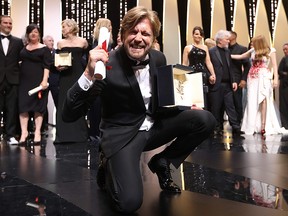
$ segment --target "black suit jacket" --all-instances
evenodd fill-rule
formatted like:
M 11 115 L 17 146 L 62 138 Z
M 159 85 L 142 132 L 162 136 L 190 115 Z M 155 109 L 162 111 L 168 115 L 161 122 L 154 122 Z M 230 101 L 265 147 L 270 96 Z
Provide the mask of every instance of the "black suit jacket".
M 247 78 L 249 70 L 251 66 L 251 64 L 249 58 L 245 58 L 247 59 L 239 60 L 232 59 L 231 69 L 234 74 L 235 78 L 235 81 L 239 84 L 241 80 L 247 81 Z M 242 54 L 246 52 L 247 50 L 247 48 L 237 43 L 230 47 L 229 47 L 231 54 Z M 243 66 L 243 70 L 242 68 Z
M 9 46 L 7 51 L 7 55 L 5 56 L 3 48 L 1 41 L 0 42 L 0 82 L 4 82 L 3 81 L 6 76 L 7 81 L 11 84 L 19 84 L 19 74 L 20 70 L 19 63 L 19 56 L 20 52 L 24 46 L 22 40 L 19 38 L 12 36 L 10 39 Z
M 223 75 L 224 71 L 223 73 L 224 67 L 223 69 L 223 64 L 220 53 L 217 46 L 214 47 L 210 49 L 209 50 L 210 58 L 213 65 L 216 77 L 216 82 L 214 85 L 210 85 L 209 88 L 210 91 L 217 91 L 221 84 Z M 231 66 L 231 59 L 230 52 L 226 47 L 225 49 L 225 54 L 229 70 L 231 86 L 232 88 L 232 83 L 235 82 L 235 78 L 233 73 L 230 68 Z
M 101 142 L 101 147 L 104 152 L 106 157 L 109 157 L 128 144 L 131 139 L 137 134 L 145 118 L 147 113 L 140 89 L 130 62 L 131 62 L 125 52 L 123 47 L 111 52 L 109 56 L 109 61 L 107 65 L 113 68 L 107 71 L 106 79 L 94 83 L 93 87 L 86 91 L 82 90 L 77 82 L 68 92 L 66 101 L 63 108 L 63 117 L 64 121 L 72 121 L 83 115 L 85 115 L 90 105 L 95 99 L 97 95 L 101 95 L 102 113 L 102 119 L 100 127 L 102 133 Z M 166 65 L 166 59 L 163 53 L 152 49 L 149 53 L 150 63 L 150 76 L 152 84 L 152 106 L 149 111 L 151 116 L 155 116 L 156 114 L 158 102 L 157 91 L 157 67 Z

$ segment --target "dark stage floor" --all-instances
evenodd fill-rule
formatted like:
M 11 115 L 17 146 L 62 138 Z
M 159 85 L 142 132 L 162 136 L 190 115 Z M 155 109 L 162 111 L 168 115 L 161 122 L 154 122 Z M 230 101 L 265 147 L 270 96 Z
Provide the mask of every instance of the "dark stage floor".
M 200 146 L 189 156 L 180 168 L 172 173 L 175 182 L 182 186 L 183 192 L 179 195 L 174 195 L 162 193 L 159 187 L 157 177 L 147 168 L 147 163 L 152 155 L 160 149 L 144 153 L 140 165 L 142 169 L 144 186 L 144 203 L 135 215 L 142 216 L 278 216 L 288 216 L 288 136 L 277 135 L 269 136 L 263 139 L 257 134 L 253 136 L 231 137 L 230 128 L 226 126 L 224 135 L 212 137 Z M 48 135 L 39 146 L 30 145 L 25 147 L 10 146 L 2 139 L 0 146 L 0 170 L 1 174 L 0 183 L 1 190 L 0 195 L 0 216 L 34 216 L 44 212 L 49 216 L 88 216 L 92 215 L 99 216 L 111 216 L 118 215 L 111 207 L 105 193 L 100 191 L 96 183 L 96 178 L 98 154 L 98 144 L 94 142 L 54 145 L 52 140 L 55 133 L 55 128 L 49 127 Z

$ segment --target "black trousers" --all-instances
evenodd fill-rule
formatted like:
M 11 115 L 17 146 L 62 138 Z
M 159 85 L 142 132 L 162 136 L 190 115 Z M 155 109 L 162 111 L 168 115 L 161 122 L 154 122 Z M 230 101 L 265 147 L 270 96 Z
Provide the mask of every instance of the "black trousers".
M 284 79 L 280 79 L 279 94 L 279 103 L 280 115 L 281 119 L 282 127 L 285 127 L 285 129 L 288 129 L 288 79 L 286 75 L 286 80 Z
M 238 87 L 238 88 L 234 93 L 233 91 L 233 96 L 235 108 L 237 115 L 237 119 L 240 124 L 242 121 L 243 116 L 243 112 L 242 95 L 243 95 L 242 92 L 243 89 Z
M 107 170 L 106 183 L 108 183 L 108 187 L 107 189 L 113 200 L 117 210 L 123 212 L 127 213 L 136 211 L 141 206 L 143 198 L 143 188 L 140 167 L 140 157 L 143 151 L 151 150 L 159 147 L 171 141 L 173 141 L 164 151 L 159 154 L 166 158 L 177 168 L 196 147 L 209 137 L 215 126 L 215 120 L 213 116 L 209 111 L 201 110 L 186 110 L 175 116 L 156 121 L 153 126 L 149 131 L 140 131 L 131 141 L 131 142 L 107 160 Z
M 97 97 L 93 103 L 88 113 L 88 117 L 90 124 L 90 126 L 88 130 L 88 135 L 94 137 L 100 136 L 100 130 L 99 126 L 101 121 L 101 101 L 100 97 Z
M 20 127 L 19 124 L 18 101 L 18 85 L 14 85 L 9 83 L 5 78 L 1 84 L 0 82 L 0 113 L 3 112 L 3 116 L 0 117 L 0 119 L 3 118 L 4 126 L 4 133 L 6 134 L 7 138 L 14 137 L 18 134 L 19 136 L 19 131 Z
M 221 83 L 221 85 L 217 91 L 209 91 L 208 96 L 210 104 L 210 108 L 212 113 L 216 119 L 217 123 L 216 127 L 221 129 L 221 125 L 223 122 L 223 107 L 226 112 L 227 113 L 229 122 L 233 129 L 240 129 L 240 123 L 237 118 L 237 111 L 236 113 L 233 97 L 233 91 L 230 83 Z

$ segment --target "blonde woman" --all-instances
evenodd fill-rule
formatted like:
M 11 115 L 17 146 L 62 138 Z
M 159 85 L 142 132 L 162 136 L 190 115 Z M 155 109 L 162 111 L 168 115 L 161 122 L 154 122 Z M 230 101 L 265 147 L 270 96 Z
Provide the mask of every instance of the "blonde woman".
M 263 35 L 259 35 L 252 39 L 253 47 L 245 53 L 238 55 L 230 55 L 234 59 L 238 59 L 251 58 L 252 64 L 248 74 L 247 83 L 247 104 L 245 109 L 244 114 L 241 130 L 245 132 L 245 134 L 250 134 L 259 133 L 263 136 L 269 134 L 286 133 L 285 129 L 280 127 L 280 123 L 278 118 L 276 114 L 276 108 L 274 104 L 273 95 L 273 88 L 278 87 L 278 75 L 276 57 L 276 50 L 270 47 L 266 39 Z
M 81 75 L 83 71 L 85 66 L 86 66 L 82 58 L 85 53 L 88 46 L 87 40 L 81 37 L 77 36 L 79 30 L 78 25 L 75 20 L 71 19 L 67 19 L 62 21 L 62 31 L 63 39 L 57 43 L 57 52 L 66 52 L 71 53 L 72 57 L 72 66 L 66 66 L 60 65 L 56 67 L 59 72 L 59 94 L 57 111 L 56 126 L 56 136 L 55 143 L 80 142 L 86 142 L 88 138 L 88 127 L 84 117 L 79 119 L 76 121 L 71 123 L 67 123 L 62 120 L 62 107 L 68 90 L 78 79 Z
M 101 27 L 106 27 L 110 33 L 110 38 L 108 46 L 108 51 L 110 51 L 112 47 L 113 43 L 112 26 L 111 21 L 109 19 L 105 18 L 100 18 L 96 21 L 92 36 L 89 40 L 88 38 L 89 50 L 92 49 L 98 45 L 99 34 L 100 32 Z

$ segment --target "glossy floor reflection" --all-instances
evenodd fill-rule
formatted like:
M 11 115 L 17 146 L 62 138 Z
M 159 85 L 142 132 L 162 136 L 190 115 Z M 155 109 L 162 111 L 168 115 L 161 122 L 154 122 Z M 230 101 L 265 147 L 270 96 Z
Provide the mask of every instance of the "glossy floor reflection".
M 186 160 L 180 168 L 172 173 L 175 182 L 182 186 L 183 192 L 177 196 L 161 192 L 156 176 L 147 168 L 147 161 L 159 150 L 143 153 L 140 165 L 143 173 L 144 195 L 143 205 L 135 215 L 144 216 L 196 216 L 201 215 L 206 216 L 240 216 L 265 215 L 269 216 L 288 215 L 288 136 L 277 135 L 269 136 L 264 138 L 259 135 L 249 136 L 232 137 L 230 128 L 226 124 L 223 136 L 213 136 L 208 140 L 200 145 Z M 79 216 L 94 215 L 101 216 L 118 215 L 109 204 L 108 198 L 104 192 L 100 191 L 96 183 L 96 177 L 98 158 L 98 143 L 94 142 L 54 145 L 53 141 L 56 129 L 50 126 L 47 136 L 43 138 L 41 145 L 35 146 L 31 143 L 26 146 L 10 146 L 2 139 L 0 146 L 0 170 L 1 174 L 0 185 L 1 189 L 0 196 L 0 216 L 33 215 L 39 215 L 44 212 L 48 215 L 75 215 Z
M 288 200 L 288 194 L 286 189 L 280 188 L 274 185 L 269 184 L 242 176 L 236 175 L 226 172 L 218 170 L 205 167 L 201 165 L 184 162 L 184 175 L 185 189 L 190 191 L 208 195 L 218 198 L 231 200 L 245 203 L 274 209 L 279 209 L 284 211 L 288 211 L 288 209 L 286 204 Z
M 80 208 L 68 202 L 56 194 L 18 178 L 10 175 L 2 171 L 0 180 L 1 190 L 0 203 L 1 206 L 0 211 L 0 215 L 19 215 L 23 216 L 40 215 L 77 215 L 90 216 L 92 215 L 84 211 Z

